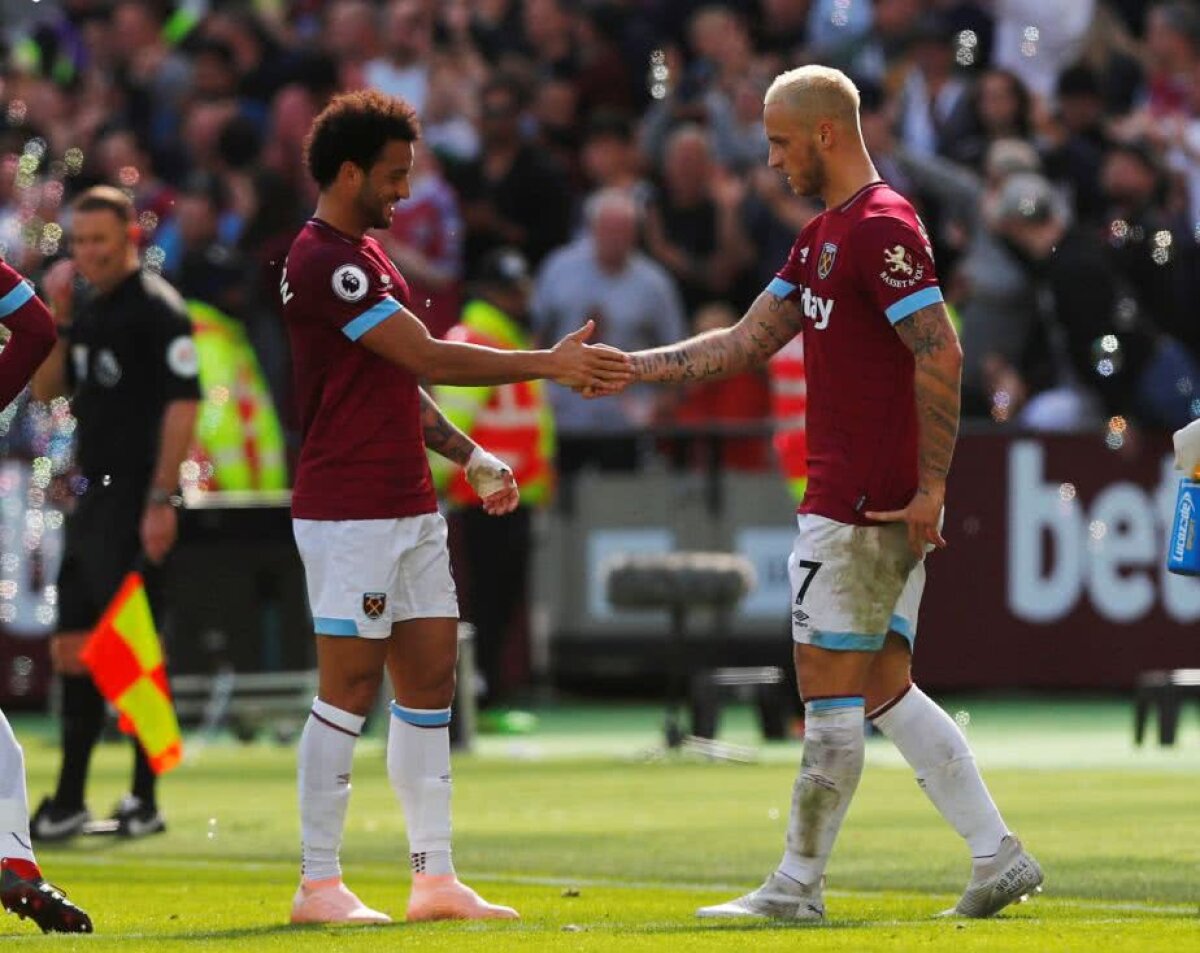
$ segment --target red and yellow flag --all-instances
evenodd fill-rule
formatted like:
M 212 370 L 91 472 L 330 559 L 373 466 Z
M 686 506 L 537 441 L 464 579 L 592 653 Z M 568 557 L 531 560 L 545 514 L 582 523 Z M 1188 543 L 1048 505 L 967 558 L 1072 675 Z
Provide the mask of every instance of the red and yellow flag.
M 141 573 L 130 572 L 84 646 L 80 658 L 90 671 L 98 690 L 120 712 L 120 729 L 138 738 L 155 773 L 160 774 L 176 766 L 182 757 L 182 739 L 170 695 L 161 648 Z

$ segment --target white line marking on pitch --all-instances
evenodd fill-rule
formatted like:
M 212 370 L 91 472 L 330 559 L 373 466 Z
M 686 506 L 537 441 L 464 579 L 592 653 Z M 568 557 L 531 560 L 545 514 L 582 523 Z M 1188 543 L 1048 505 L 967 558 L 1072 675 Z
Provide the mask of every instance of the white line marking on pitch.
M 598 878 L 581 878 L 502 874 L 476 870 L 465 875 L 468 879 L 526 886 L 573 887 L 638 890 L 659 889 L 690 893 L 736 892 L 744 890 L 748 884 L 689 882 L 638 881 Z M 171 868 L 186 866 L 201 868 L 239 869 L 250 872 L 264 871 L 282 867 L 290 869 L 296 866 L 290 861 L 256 861 L 191 858 L 178 860 L 75 855 L 63 860 L 83 866 L 119 866 L 134 860 L 141 867 Z M 1171 916 L 1198 913 L 1194 906 L 1144 903 L 1133 901 L 1108 901 L 1085 898 L 1067 898 L 1044 896 L 1035 900 L 1037 907 L 1045 905 L 1064 908 L 1089 909 L 1105 912 L 1147 913 Z M 850 898 L 877 898 L 888 894 L 932 899 L 954 895 L 947 893 L 916 893 L 909 891 L 856 891 L 832 889 L 824 891 L 827 896 Z M 355 866 L 373 868 L 390 866 L 375 861 Z

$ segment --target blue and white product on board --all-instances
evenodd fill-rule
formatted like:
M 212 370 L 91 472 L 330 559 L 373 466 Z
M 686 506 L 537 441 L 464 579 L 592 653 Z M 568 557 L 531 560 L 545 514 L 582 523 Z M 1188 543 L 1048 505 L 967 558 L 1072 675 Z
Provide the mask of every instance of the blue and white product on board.
M 1169 540 L 1167 567 L 1170 572 L 1185 575 L 1200 576 L 1200 548 L 1197 544 L 1197 523 L 1200 513 L 1200 481 L 1192 479 L 1182 479 L 1179 487 L 1172 531 Z

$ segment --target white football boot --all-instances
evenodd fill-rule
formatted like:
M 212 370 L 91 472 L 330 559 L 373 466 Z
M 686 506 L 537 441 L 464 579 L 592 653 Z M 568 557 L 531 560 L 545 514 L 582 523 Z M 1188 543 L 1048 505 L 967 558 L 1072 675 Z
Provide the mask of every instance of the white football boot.
M 759 888 L 737 899 L 721 904 L 700 908 L 696 916 L 703 918 L 766 918 L 805 921 L 821 921 L 824 917 L 823 891 L 820 883 L 814 889 L 775 870 Z
M 998 852 L 975 872 L 955 907 L 938 915 L 983 918 L 992 916 L 1010 904 L 1024 901 L 1030 896 L 1040 892 L 1044 877 L 1042 870 L 1033 856 L 1025 851 L 1019 839 L 1011 834 L 1002 839 Z

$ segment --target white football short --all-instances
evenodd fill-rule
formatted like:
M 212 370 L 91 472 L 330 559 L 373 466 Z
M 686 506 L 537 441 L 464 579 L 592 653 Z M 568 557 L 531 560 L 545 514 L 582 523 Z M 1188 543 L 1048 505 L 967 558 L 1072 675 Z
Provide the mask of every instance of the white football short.
M 342 521 L 293 520 L 294 534 L 305 570 L 308 595 L 316 634 L 337 636 L 388 637 L 393 623 L 416 618 L 458 618 L 458 602 L 449 560 L 446 522 L 439 513 L 404 518 Z
M 832 650 L 855 651 L 877 651 L 882 647 L 888 630 L 898 632 L 912 645 L 916 636 L 917 617 L 926 577 L 924 561 L 915 559 L 908 547 L 906 524 L 900 523 L 872 526 L 849 525 L 812 514 L 799 514 L 797 535 L 788 565 L 792 596 L 792 632 L 794 642 Z

